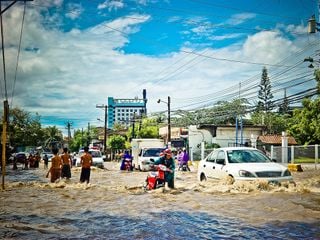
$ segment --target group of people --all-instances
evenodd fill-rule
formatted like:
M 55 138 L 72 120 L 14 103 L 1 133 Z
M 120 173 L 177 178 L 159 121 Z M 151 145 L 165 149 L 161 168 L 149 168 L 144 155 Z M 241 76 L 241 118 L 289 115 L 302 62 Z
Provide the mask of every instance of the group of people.
M 71 179 L 72 158 L 70 154 L 68 153 L 68 149 L 66 148 L 63 149 L 63 154 L 59 155 L 58 152 L 60 151 L 56 148 L 52 149 L 53 156 L 51 159 L 51 166 L 48 172 L 47 173 L 46 177 L 49 177 L 49 173 L 50 175 L 50 182 L 53 183 L 58 179 L 62 178 Z M 80 181 L 81 183 L 85 182 L 89 183 L 90 179 L 90 175 L 92 162 L 92 157 L 89 152 L 89 148 L 85 146 L 84 150 L 84 154 L 81 156 L 81 160 L 80 162 L 82 167 L 81 170 Z
M 168 184 L 169 189 L 170 188 L 174 188 L 174 181 L 175 161 L 172 152 L 170 149 L 166 149 L 160 154 L 160 158 L 154 162 L 154 165 L 158 165 L 161 164 L 166 166 L 167 170 L 165 173 L 165 180 Z M 183 170 L 183 168 L 186 168 L 186 170 L 190 171 L 190 169 L 188 165 L 189 157 L 187 150 L 184 148 L 179 150 L 177 156 L 178 166 L 179 166 L 178 170 Z M 130 155 L 129 151 L 125 151 L 123 155 L 120 170 L 133 170 L 133 166 L 132 162 L 133 158 L 132 155 Z

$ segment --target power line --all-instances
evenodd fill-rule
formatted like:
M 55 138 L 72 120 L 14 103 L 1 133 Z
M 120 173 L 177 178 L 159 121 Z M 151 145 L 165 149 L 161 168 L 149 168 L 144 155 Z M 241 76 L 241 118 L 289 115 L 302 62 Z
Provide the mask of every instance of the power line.
M 1 27 L 1 32 L 2 48 L 2 52 L 3 68 L 4 85 L 5 96 L 5 100 L 7 100 L 8 99 L 7 94 L 7 87 L 6 72 L 5 57 L 4 46 L 4 42 L 3 25 L 3 19 L 2 15 L 1 0 L 0 2 L 0 9 L 1 13 L 0 17 Z M 2 94 L 3 96 L 3 93 Z
M 20 35 L 19 40 L 18 52 L 17 56 L 15 72 L 14 79 L 13 87 L 12 91 L 11 104 L 12 107 L 13 102 L 15 87 L 17 76 L 19 62 L 21 47 L 22 37 L 24 25 L 25 16 L 26 6 L 26 2 L 24 2 L 24 6 L 22 20 Z

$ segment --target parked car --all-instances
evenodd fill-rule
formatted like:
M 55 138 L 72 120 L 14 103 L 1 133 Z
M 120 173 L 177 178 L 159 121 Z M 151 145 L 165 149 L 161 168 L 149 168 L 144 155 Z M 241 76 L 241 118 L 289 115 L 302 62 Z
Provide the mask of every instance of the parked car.
M 213 151 L 204 159 L 199 162 L 197 176 L 199 181 L 203 181 L 211 178 L 216 179 L 229 178 L 233 181 L 242 180 L 246 180 L 250 181 L 259 179 L 268 181 L 269 182 L 276 182 L 293 181 L 290 171 L 286 167 L 271 160 L 262 152 L 254 148 L 242 147 L 230 147 L 226 148 L 220 148 Z
M 91 154 L 93 162 L 92 165 L 93 166 L 100 168 L 104 168 L 104 162 L 105 156 L 103 156 L 100 150 L 94 149 L 89 149 L 89 153 Z M 84 152 L 84 150 L 80 150 L 76 158 L 76 166 L 79 167 L 81 166 L 80 162 L 81 158 L 81 156 Z
M 159 159 L 160 155 L 161 152 L 165 150 L 165 148 L 142 148 L 138 158 L 138 166 L 139 170 L 143 171 L 147 171 L 151 170 L 150 165 L 153 162 Z

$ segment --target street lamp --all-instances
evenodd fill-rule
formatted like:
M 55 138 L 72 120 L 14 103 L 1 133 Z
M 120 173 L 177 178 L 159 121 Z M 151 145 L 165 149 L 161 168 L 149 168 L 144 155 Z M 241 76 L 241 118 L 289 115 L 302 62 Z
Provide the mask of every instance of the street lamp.
M 168 145 L 171 144 L 171 126 L 170 111 L 170 96 L 168 96 L 168 101 L 166 102 L 160 99 L 158 99 L 157 103 L 158 103 L 162 102 L 167 104 L 168 110 L 168 130 L 167 141 Z
M 104 150 L 106 153 L 106 149 L 107 135 L 107 110 L 108 106 L 106 105 L 101 104 L 103 105 L 96 105 L 96 108 L 104 108 L 105 113 L 104 126 L 104 140 L 103 147 L 104 145 Z M 98 120 L 100 120 L 99 118 Z

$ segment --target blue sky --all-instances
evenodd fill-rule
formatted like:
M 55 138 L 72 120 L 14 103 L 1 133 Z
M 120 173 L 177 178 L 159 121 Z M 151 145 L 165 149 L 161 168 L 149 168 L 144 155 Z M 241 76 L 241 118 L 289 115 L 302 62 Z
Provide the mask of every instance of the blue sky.
M 106 104 L 107 97 L 124 98 L 142 97 L 142 89 L 147 89 L 148 113 L 165 111 L 165 104 L 157 104 L 157 99 L 171 97 L 173 110 L 190 110 L 201 107 L 209 107 L 222 100 L 231 100 L 237 97 L 239 91 L 253 103 L 256 99 L 263 66 L 267 67 L 274 92 L 274 99 L 283 97 L 285 88 L 288 95 L 312 88 L 316 85 L 312 78 L 312 72 L 303 61 L 304 57 L 315 56 L 315 52 L 319 47 L 319 33 L 311 35 L 307 33 L 307 21 L 314 14 L 318 17 L 317 1 L 313 0 L 244 0 L 240 1 L 206 0 L 176 0 L 172 1 L 142 0 L 115 1 L 93 0 L 74 1 L 52 0 L 37 0 L 27 3 L 21 46 L 16 76 L 15 72 L 23 12 L 23 3 L 17 3 L 4 13 L 4 30 L 7 82 L 7 90 L 10 107 L 20 107 L 32 113 L 40 113 L 43 125 L 56 125 L 65 132 L 66 121 L 72 121 L 74 128 L 86 128 L 88 123 L 97 126 L 103 125 L 96 118 L 103 118 L 103 111 L 96 108 L 96 104 Z M 4 83 L 2 78 L 1 91 L 4 98 Z

